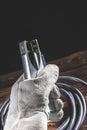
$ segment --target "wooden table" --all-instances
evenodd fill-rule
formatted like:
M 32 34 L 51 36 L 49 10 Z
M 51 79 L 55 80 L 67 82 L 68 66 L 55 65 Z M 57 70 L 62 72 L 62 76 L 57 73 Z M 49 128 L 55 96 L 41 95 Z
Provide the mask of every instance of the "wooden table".
M 58 65 L 60 69 L 60 75 L 61 75 L 65 76 L 63 75 L 74 76 L 80 78 L 86 81 L 87 81 L 87 51 L 83 51 L 81 52 L 77 52 L 73 54 L 63 58 L 54 60 L 55 61 L 51 61 L 48 63 L 52 63 Z M 17 79 L 23 72 L 22 70 L 18 70 L 20 71 L 13 72 L 3 75 L 0 76 L 0 104 L 4 102 L 9 95 L 11 90 L 11 87 L 13 84 Z M 51 122 L 49 123 L 48 124 L 48 129 L 51 130 L 55 130 L 58 126 L 61 123 L 59 122 L 57 123 Z M 87 103 L 87 89 L 86 89 L 83 87 L 79 85 L 77 85 L 77 87 L 83 94 L 85 98 L 85 99 Z M 85 130 L 87 127 L 87 116 L 81 128 L 79 129 L 81 130 Z M 64 109 L 67 109 L 68 112 L 68 108 L 65 101 L 65 105 Z

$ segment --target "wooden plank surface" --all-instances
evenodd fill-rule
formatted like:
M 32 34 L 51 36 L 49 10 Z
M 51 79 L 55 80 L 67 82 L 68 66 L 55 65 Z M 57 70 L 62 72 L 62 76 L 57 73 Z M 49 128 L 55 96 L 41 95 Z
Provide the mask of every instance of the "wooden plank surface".
M 63 75 L 74 76 L 82 79 L 86 81 L 87 81 L 87 51 L 83 51 L 81 52 L 77 52 L 73 54 L 63 58 L 54 60 L 55 61 L 50 61 L 49 63 L 55 64 L 59 66 L 60 74 L 61 75 L 65 76 Z M 9 97 L 11 89 L 11 87 L 13 84 L 17 79 L 23 72 L 24 71 L 21 70 L 7 74 L 3 75 L 0 76 L 0 104 L 4 102 L 7 97 Z M 87 89 L 86 89 L 82 86 L 81 86 L 78 84 L 76 84 L 76 86 L 83 94 L 85 98 L 85 99 L 87 103 Z M 51 130 L 55 130 L 61 122 L 56 123 L 52 122 L 48 123 L 48 129 Z M 81 128 L 79 129 L 81 130 L 85 130 L 87 127 L 87 116 Z M 65 104 L 64 109 L 68 111 L 68 108 L 65 101 Z M 64 120 L 63 118 L 62 122 Z M 66 113 L 67 115 L 67 112 Z

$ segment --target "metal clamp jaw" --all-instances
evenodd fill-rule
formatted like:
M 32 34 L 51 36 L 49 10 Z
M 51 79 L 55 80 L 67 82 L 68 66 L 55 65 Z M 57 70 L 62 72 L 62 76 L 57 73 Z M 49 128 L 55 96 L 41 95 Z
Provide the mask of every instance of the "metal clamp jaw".
M 24 72 L 24 76 L 26 80 L 27 79 L 35 78 L 38 73 L 43 69 L 45 65 L 45 61 L 42 54 L 41 53 L 37 39 L 31 41 L 27 42 L 29 41 L 24 41 L 20 43 L 19 44 L 20 51 L 22 59 L 23 68 Z

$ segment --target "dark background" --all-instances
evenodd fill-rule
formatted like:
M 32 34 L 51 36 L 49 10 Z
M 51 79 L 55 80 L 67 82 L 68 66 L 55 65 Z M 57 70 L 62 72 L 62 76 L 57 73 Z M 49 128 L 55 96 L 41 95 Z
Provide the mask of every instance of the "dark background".
M 6 4 L 6 2 L 1 4 L 1 8 L 0 23 L 0 74 L 2 74 L 22 69 L 21 57 L 20 56 L 18 43 L 24 40 L 28 40 L 38 39 L 39 44 L 41 50 L 45 57 L 47 62 L 54 59 L 63 57 L 78 51 L 86 50 L 87 48 L 87 26 L 86 21 L 84 22 L 86 18 L 86 11 L 81 12 L 81 8 L 76 11 L 69 6 L 69 8 L 68 8 L 67 3 L 55 3 L 50 1 L 50 3 L 40 1 L 42 2 L 33 2 L 29 3 L 15 2 L 8 1 Z M 77 8 L 78 3 L 75 7 Z

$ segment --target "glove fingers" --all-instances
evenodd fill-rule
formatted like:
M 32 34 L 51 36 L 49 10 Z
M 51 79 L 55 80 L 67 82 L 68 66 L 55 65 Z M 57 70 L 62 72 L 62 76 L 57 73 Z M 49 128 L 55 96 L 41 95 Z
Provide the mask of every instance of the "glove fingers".
M 53 89 L 52 88 L 51 94 L 52 98 L 56 100 L 56 99 L 60 98 L 61 94 L 58 87 L 54 84 Z
M 58 122 L 59 121 L 63 118 L 64 114 L 63 109 L 62 111 L 62 108 L 60 112 L 50 113 L 49 119 L 54 122 Z
M 61 111 L 62 108 L 63 110 L 64 105 L 63 101 L 60 99 L 56 99 L 58 100 L 54 100 L 55 106 L 57 112 Z
M 57 114 L 57 116 L 59 119 L 60 120 L 63 118 L 64 114 L 64 112 L 62 108 Z
M 52 99 L 52 102 L 54 102 L 55 110 L 54 112 L 50 113 L 50 115 L 49 119 L 56 122 L 62 119 L 62 118 L 64 114 L 63 115 L 63 110 L 64 104 L 60 98 L 61 94 L 58 87 L 54 84 L 54 86 L 51 92 L 51 96 L 50 103 Z

